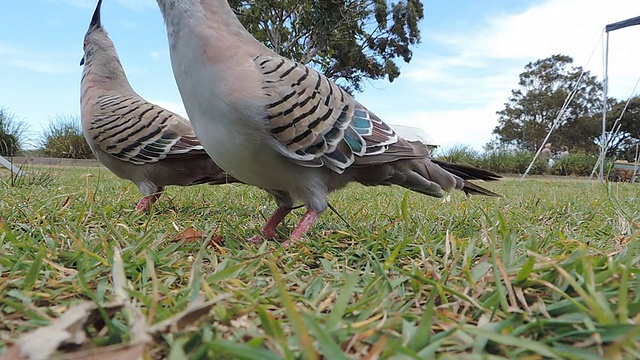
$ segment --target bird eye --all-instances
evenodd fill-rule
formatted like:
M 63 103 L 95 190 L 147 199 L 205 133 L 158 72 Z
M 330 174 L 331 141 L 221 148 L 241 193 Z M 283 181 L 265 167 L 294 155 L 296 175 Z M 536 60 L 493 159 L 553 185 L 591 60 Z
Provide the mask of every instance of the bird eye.
M 83 50 L 86 50 L 87 45 L 88 47 L 88 42 L 85 38 L 83 46 Z

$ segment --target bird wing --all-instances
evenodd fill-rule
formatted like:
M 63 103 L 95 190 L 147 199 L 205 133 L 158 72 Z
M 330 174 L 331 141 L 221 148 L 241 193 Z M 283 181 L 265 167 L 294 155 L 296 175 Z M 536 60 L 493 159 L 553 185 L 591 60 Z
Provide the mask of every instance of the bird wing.
M 278 56 L 259 56 L 253 59 L 263 77 L 263 91 L 268 100 L 265 108 L 268 127 L 276 142 L 276 147 L 279 152 L 304 166 L 315 167 L 325 166 L 340 174 L 360 158 L 381 154 L 398 141 L 396 133 L 378 117 L 363 106 L 337 85 L 318 72 L 306 66 Z
M 99 149 L 120 160 L 138 165 L 157 162 L 164 159 L 175 159 L 188 158 L 196 156 L 207 156 L 205 151 L 196 137 L 190 125 L 189 121 L 165 109 L 137 97 L 116 94 L 118 95 L 104 95 L 98 98 L 93 116 L 88 127 L 88 135 Z

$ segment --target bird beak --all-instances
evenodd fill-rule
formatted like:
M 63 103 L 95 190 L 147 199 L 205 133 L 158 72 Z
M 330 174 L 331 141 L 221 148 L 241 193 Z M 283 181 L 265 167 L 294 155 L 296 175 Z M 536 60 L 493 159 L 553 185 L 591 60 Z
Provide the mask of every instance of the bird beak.
M 80 62 L 80 66 L 83 66 L 85 62 L 84 56 L 83 56 Z
M 101 27 L 100 14 L 102 0 L 98 0 L 98 2 L 91 21 L 89 29 L 91 30 L 96 29 Z

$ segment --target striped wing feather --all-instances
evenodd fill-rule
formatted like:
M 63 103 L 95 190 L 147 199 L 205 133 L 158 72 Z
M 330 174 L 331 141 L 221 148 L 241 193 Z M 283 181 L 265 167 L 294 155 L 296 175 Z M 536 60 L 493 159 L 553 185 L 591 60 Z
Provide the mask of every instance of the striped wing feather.
M 258 56 L 254 60 L 264 77 L 263 90 L 269 101 L 266 107 L 266 120 L 272 135 L 276 139 L 279 152 L 302 165 L 314 167 L 325 166 L 340 174 L 360 158 L 383 153 L 398 140 L 394 131 L 380 119 L 355 100 L 337 85 L 315 70 L 284 58 L 272 56 Z
M 138 165 L 156 162 L 165 159 L 178 159 L 196 156 L 206 156 L 206 153 L 193 132 L 187 120 L 171 112 L 137 97 L 118 95 L 104 95 L 97 100 L 96 113 L 92 117 L 88 132 L 96 146 L 110 155 L 120 160 Z

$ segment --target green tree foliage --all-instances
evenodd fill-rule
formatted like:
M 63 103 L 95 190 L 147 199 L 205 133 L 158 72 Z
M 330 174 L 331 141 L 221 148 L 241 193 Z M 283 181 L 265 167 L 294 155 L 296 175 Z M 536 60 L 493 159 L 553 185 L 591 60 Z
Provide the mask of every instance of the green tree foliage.
M 640 141 L 640 95 L 627 100 L 621 101 L 610 99 L 609 104 L 609 110 L 607 116 L 607 129 L 616 134 L 610 136 L 608 155 L 615 158 L 633 161 L 636 155 L 636 146 Z M 597 119 L 601 122 L 601 116 Z
M 0 156 L 16 156 L 22 149 L 23 144 L 27 129 L 27 124 L 23 121 L 17 119 L 15 115 L 11 113 L 6 109 L 0 108 Z
M 79 159 L 94 158 L 93 154 L 83 135 L 79 119 L 71 116 L 61 116 L 59 115 L 50 120 L 48 129 L 44 130 L 42 145 L 44 155 L 50 157 Z
M 406 62 L 410 62 L 412 55 L 411 47 L 420 41 L 418 22 L 424 17 L 422 0 L 400 0 L 396 2 L 388 2 L 384 0 L 230 0 L 229 2 L 246 28 L 259 40 L 279 54 L 291 58 L 315 68 L 350 91 L 361 91 L 363 80 L 387 78 L 391 82 L 401 74 L 396 61 L 399 58 Z
M 591 76 L 588 71 L 583 73 L 582 67 L 571 67 L 573 58 L 563 55 L 553 55 L 553 56 L 527 64 L 524 72 L 520 74 L 519 88 L 513 91 L 503 110 L 496 112 L 499 116 L 499 124 L 493 131 L 499 143 L 515 145 L 519 148 L 534 151 L 538 149 L 558 116 L 568 96 L 575 87 L 575 92 L 550 139 L 558 147 L 564 145 L 569 146 L 572 151 L 579 150 L 590 152 L 597 152 L 601 126 L 597 116 L 601 112 L 602 86 L 595 76 Z

